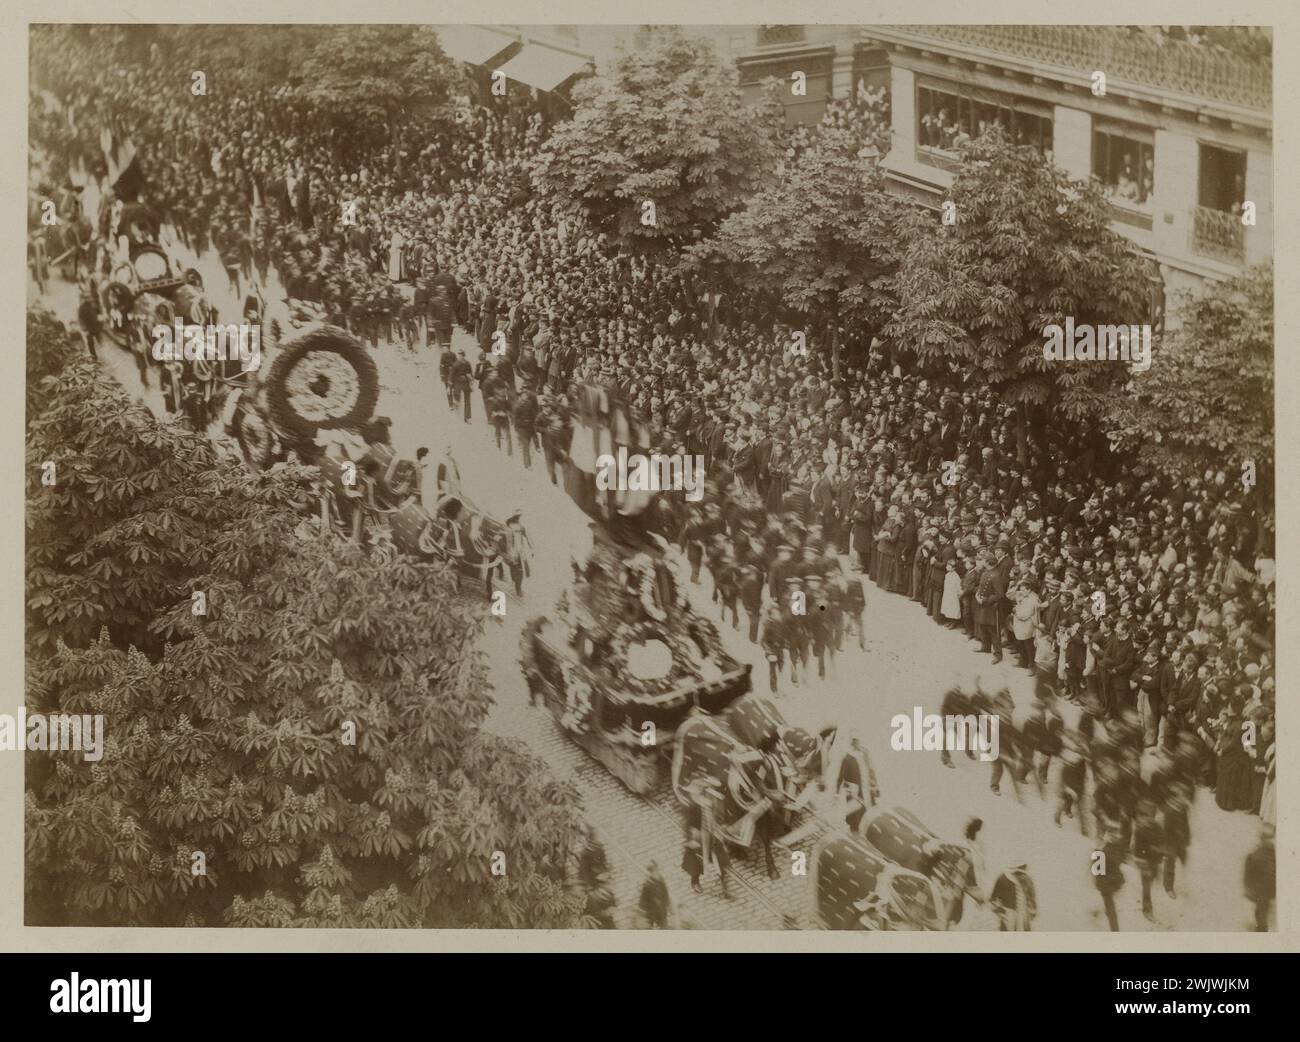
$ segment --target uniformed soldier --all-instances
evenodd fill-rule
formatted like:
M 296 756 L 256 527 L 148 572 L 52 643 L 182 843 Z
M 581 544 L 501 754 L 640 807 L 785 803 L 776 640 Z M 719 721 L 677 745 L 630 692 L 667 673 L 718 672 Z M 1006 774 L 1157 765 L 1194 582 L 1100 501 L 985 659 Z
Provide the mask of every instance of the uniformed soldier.
M 722 579 L 721 574 L 723 563 L 729 552 L 725 535 L 721 531 L 711 530 L 705 550 L 709 571 L 713 581 L 711 600 L 716 603 L 721 599 L 721 589 Z
M 806 609 L 805 620 L 809 646 L 817 662 L 819 680 L 826 676 L 826 659 L 834 644 L 834 623 L 829 592 L 820 576 L 813 574 L 806 579 Z
M 945 694 L 942 701 L 941 710 L 942 716 L 946 718 L 963 717 L 976 712 L 972 705 L 971 699 L 957 686 L 953 686 Z M 953 765 L 950 755 L 950 751 L 945 744 L 941 752 L 941 764 L 952 769 Z M 968 758 L 974 758 L 974 751 L 967 745 L 966 754 Z
M 488 404 L 492 424 L 494 429 L 496 445 L 499 450 L 504 436 L 508 456 L 513 456 L 513 438 L 511 428 L 511 413 L 510 390 L 503 380 L 495 380 L 490 390 Z
M 692 507 L 692 516 L 685 528 L 684 535 L 687 557 L 690 568 L 690 582 L 698 585 L 701 566 L 703 562 L 708 528 L 708 521 L 702 510 Z
M 990 906 L 999 920 L 999 931 L 1029 931 L 1036 916 L 1036 891 L 1026 866 L 1022 861 L 1008 867 L 995 882 L 990 893 Z
M 749 621 L 748 637 L 751 643 L 757 643 L 758 639 L 760 617 L 763 601 L 764 580 L 761 569 L 753 563 L 748 563 L 739 567 L 738 586 L 740 600 L 746 611 Z
M 472 368 L 465 355 L 464 351 L 459 351 L 452 367 L 451 373 L 453 392 L 455 399 L 452 404 L 457 400 L 463 403 L 463 421 L 467 424 L 471 422 L 471 412 L 472 408 L 471 395 Z
M 523 391 L 518 395 L 513 408 L 513 421 L 520 445 L 523 462 L 526 469 L 531 469 L 532 453 L 535 438 L 538 415 L 538 400 L 532 389 L 531 384 L 525 384 Z
M 810 635 L 808 625 L 808 594 L 801 579 L 795 575 L 786 579 L 783 608 L 783 623 L 785 630 L 785 645 L 791 661 L 792 684 L 798 685 L 797 669 L 806 669 L 809 657 Z
M 1142 892 L 1142 910 L 1144 918 L 1153 922 L 1152 887 L 1164 860 L 1165 846 L 1163 831 L 1154 800 L 1144 794 L 1139 801 L 1133 827 L 1133 855 L 1139 870 Z
M 788 543 L 783 543 L 778 548 L 777 556 L 773 561 L 768 572 L 768 584 L 770 596 L 774 599 L 782 597 L 786 592 L 786 581 L 791 577 L 797 574 L 793 547 Z
M 715 581 L 722 606 L 722 615 L 724 619 L 729 612 L 732 617 L 733 629 L 739 629 L 738 609 L 739 587 L 739 567 L 729 550 L 724 548 L 723 556 L 716 566 Z M 723 539 L 725 548 L 725 538 L 719 535 L 718 539 Z
M 538 423 L 542 438 L 543 451 L 548 475 L 553 485 L 558 483 L 556 473 L 556 464 L 567 458 L 571 429 L 566 400 L 562 396 L 554 397 L 548 395 L 544 398 L 543 415 L 539 417 Z

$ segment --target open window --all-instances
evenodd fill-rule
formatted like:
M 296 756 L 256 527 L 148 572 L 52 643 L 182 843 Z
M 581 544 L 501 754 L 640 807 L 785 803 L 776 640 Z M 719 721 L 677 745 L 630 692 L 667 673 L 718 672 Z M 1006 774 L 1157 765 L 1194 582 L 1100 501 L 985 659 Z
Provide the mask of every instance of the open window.
M 1102 183 L 1113 202 L 1126 207 L 1149 207 L 1154 185 L 1154 134 L 1149 129 L 1126 124 L 1098 122 L 1093 134 L 1092 173 Z

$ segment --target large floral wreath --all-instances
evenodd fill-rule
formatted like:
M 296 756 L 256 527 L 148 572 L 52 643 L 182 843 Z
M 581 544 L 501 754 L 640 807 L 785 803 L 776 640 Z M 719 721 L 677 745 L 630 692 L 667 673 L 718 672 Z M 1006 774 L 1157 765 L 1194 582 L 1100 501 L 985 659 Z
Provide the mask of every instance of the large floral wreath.
M 616 678 L 619 686 L 630 693 L 646 695 L 658 694 L 688 682 L 702 680 L 702 675 L 698 667 L 699 653 L 695 645 L 684 636 L 655 621 L 644 621 L 633 624 L 619 624 L 608 646 L 607 667 Z M 672 658 L 672 667 L 665 676 L 644 678 L 633 675 L 628 664 L 629 645 L 659 640 L 668 647 Z

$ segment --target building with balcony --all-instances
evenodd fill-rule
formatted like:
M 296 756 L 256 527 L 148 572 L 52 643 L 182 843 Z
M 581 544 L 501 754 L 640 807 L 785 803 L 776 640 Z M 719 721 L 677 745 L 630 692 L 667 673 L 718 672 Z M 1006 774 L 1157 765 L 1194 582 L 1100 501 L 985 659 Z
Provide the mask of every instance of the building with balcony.
M 1151 258 L 1154 282 L 1169 292 L 1228 277 L 1273 254 L 1272 60 L 1123 27 L 1101 26 L 687 25 L 680 30 L 710 39 L 722 61 L 735 64 L 743 92 L 755 98 L 769 76 L 790 84 L 793 71 L 804 73 L 805 93 L 783 92 L 787 124 L 819 122 L 829 99 L 847 97 L 859 86 L 889 88 L 892 125 L 891 149 L 881 162 L 894 190 L 937 210 L 957 174 L 961 142 L 998 122 L 1015 140 L 1034 145 L 1076 178 L 1096 177 L 1109 189 L 1116 227 Z M 646 48 L 665 27 L 646 25 L 449 26 L 450 53 L 486 68 L 496 68 L 541 92 L 563 92 L 584 70 L 600 71 L 619 56 Z M 1104 93 L 1094 92 L 1097 72 L 1104 74 Z
M 1157 264 L 1167 291 L 1193 287 L 1205 279 L 1224 279 L 1273 254 L 1272 62 L 1181 40 L 1157 38 L 1122 26 L 948 26 L 869 26 L 861 32 L 889 53 L 892 147 L 882 162 L 894 190 L 936 207 L 954 180 L 960 144 L 996 121 L 1016 140 L 1041 149 L 1072 176 L 1098 178 L 1109 190 L 1115 226 Z

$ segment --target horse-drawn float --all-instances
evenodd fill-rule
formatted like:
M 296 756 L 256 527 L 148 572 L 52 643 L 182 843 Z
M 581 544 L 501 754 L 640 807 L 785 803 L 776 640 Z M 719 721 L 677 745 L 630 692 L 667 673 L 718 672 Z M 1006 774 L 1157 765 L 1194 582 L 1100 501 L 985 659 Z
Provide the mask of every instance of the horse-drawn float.
M 636 793 L 648 794 L 668 776 L 668 756 L 685 721 L 695 712 L 719 713 L 750 689 L 750 667 L 737 662 L 723 650 L 716 626 L 692 612 L 660 545 L 649 535 L 639 549 L 618 541 L 594 525 L 594 549 L 551 615 L 533 619 L 525 629 L 520 662 L 531 693 L 541 697 L 568 735 Z
M 461 491 L 458 470 L 449 456 L 444 459 L 436 489 L 424 489 L 420 464 L 398 456 L 389 442 L 386 421 L 374 415 L 379 389 L 378 371 L 371 354 L 360 341 L 341 328 L 310 321 L 284 344 L 268 344 L 262 366 L 247 376 L 228 423 L 249 466 L 259 471 L 291 457 L 318 468 L 321 524 L 363 542 L 369 527 L 387 524 L 397 548 L 421 560 L 441 560 L 453 565 L 458 585 L 487 593 L 503 570 L 505 527 L 478 509 Z

